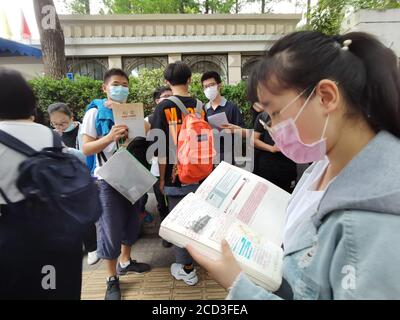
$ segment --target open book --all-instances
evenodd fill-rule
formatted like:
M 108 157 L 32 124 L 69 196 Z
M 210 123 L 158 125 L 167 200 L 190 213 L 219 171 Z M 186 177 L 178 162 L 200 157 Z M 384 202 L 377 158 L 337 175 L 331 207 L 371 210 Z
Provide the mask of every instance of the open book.
M 246 274 L 257 284 L 271 291 L 276 291 L 280 287 L 282 279 L 283 252 L 281 248 L 286 212 L 290 194 L 262 178 L 227 163 L 223 161 L 202 184 L 195 193 L 188 194 L 172 211 L 162 222 L 159 233 L 162 238 L 180 247 L 190 244 L 201 253 L 213 259 L 220 257 L 222 238 L 227 240 L 237 260 Z

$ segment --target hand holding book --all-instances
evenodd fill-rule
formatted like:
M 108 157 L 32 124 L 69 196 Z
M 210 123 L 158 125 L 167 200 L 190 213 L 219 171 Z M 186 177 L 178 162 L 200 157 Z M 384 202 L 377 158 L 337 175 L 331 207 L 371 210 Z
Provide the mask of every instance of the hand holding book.
M 223 240 L 221 244 L 221 258 L 217 260 L 210 259 L 210 258 L 200 253 L 189 244 L 186 248 L 190 254 L 210 275 L 210 276 L 224 288 L 227 289 L 232 286 L 233 283 L 237 277 L 242 271 L 238 263 L 235 258 L 231 249 L 227 241 Z

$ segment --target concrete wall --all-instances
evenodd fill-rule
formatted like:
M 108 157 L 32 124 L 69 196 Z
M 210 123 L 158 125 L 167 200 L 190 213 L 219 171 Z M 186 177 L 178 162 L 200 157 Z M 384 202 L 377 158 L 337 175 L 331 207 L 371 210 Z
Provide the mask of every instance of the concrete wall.
M 386 45 L 394 50 L 399 58 L 400 56 L 400 9 L 392 9 L 388 10 L 361 10 L 352 14 L 343 21 L 342 26 L 342 33 L 345 33 L 353 31 L 361 31 L 370 33 L 375 35 Z
M 41 59 L 37 59 L 33 57 L 20 56 L 22 57 L 0 57 L 0 67 L 3 67 L 16 70 L 20 72 L 24 77 L 25 79 L 29 80 L 36 77 L 43 75 L 43 64 Z

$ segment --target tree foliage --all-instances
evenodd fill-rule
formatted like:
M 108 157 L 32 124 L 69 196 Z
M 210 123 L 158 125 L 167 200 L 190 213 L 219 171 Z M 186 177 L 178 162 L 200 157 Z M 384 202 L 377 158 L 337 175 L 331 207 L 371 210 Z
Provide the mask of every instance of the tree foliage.
M 311 8 L 310 19 L 309 29 L 322 32 L 331 35 L 340 33 L 341 25 L 347 10 L 351 10 L 356 11 L 362 9 L 373 9 L 382 10 L 387 9 L 400 8 L 400 1 L 396 0 L 319 0 L 317 5 Z
M 71 0 L 70 2 L 66 4 L 67 7 L 72 14 L 89 14 L 91 13 L 90 8 L 90 0 Z
M 41 77 L 28 81 L 33 89 L 38 100 L 39 109 L 47 116 L 47 107 L 54 102 L 63 102 L 68 104 L 73 112 L 76 119 L 81 120 L 85 112 L 86 107 L 93 99 L 104 98 L 105 96 L 102 90 L 102 81 L 95 80 L 87 77 L 77 77 L 72 81 L 66 78 L 59 80 L 55 80 L 48 77 Z M 139 72 L 139 77 L 130 77 L 130 93 L 128 99 L 129 102 L 143 102 L 146 115 L 150 114 L 154 107 L 152 96 L 153 91 L 158 87 L 164 85 L 163 74 L 163 69 L 148 70 L 144 69 Z M 243 113 L 247 124 L 250 125 L 250 105 L 247 101 L 247 97 L 246 82 L 243 81 L 236 85 L 223 85 L 223 94 L 227 99 L 232 101 L 239 106 Z M 206 100 L 200 80 L 201 74 L 193 74 L 190 89 L 190 94 L 204 102 L 208 101 Z M 48 118 L 46 118 L 47 123 L 48 125 Z

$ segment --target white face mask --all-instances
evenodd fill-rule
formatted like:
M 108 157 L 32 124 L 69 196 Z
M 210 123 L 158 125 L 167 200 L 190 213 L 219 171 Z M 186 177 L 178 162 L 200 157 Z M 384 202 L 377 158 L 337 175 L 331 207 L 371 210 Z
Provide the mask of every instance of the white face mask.
M 208 100 L 209 99 L 210 101 L 214 101 L 218 95 L 218 85 L 214 85 L 216 86 L 209 87 L 204 90 L 204 93 Z

